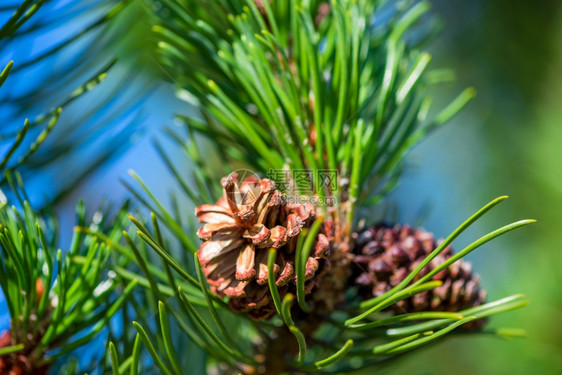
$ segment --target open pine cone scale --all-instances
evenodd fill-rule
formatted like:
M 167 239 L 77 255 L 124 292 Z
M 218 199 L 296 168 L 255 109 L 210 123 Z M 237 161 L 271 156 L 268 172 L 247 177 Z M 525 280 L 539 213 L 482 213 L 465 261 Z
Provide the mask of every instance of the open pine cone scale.
M 270 317 L 275 311 L 267 283 L 268 277 L 267 257 L 270 247 L 278 250 L 274 266 L 275 278 L 281 294 L 285 294 L 296 281 L 294 260 L 298 238 L 303 229 L 310 227 L 316 218 L 316 208 L 311 204 L 298 204 L 288 202 L 286 198 L 277 188 L 273 181 L 252 176 L 239 183 L 237 174 L 233 173 L 222 179 L 223 195 L 214 205 L 206 204 L 197 207 L 195 212 L 200 222 L 204 223 L 197 233 L 203 242 L 198 252 L 199 259 L 212 291 L 218 295 L 231 297 L 230 305 L 236 310 L 249 311 L 251 316 L 261 319 Z M 327 220 L 318 236 L 312 252 L 307 260 L 305 275 L 308 292 L 314 287 L 313 280 L 330 254 L 333 226 Z

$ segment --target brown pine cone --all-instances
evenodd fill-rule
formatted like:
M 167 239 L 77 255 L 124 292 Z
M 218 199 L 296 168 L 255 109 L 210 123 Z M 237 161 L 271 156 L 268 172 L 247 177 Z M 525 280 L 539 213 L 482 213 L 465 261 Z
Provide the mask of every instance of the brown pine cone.
M 354 273 L 353 282 L 358 288 L 360 294 L 365 298 L 371 298 L 379 296 L 398 284 L 412 271 L 441 243 L 435 240 L 432 234 L 421 229 L 413 229 L 408 226 L 379 224 L 354 233 Z M 478 275 L 472 273 L 470 263 L 459 260 L 433 277 L 433 280 L 441 280 L 444 284 L 434 289 L 420 293 L 401 301 L 390 307 L 396 314 L 424 311 L 458 311 L 480 305 L 485 301 L 486 292 L 480 288 Z M 432 260 L 416 277 L 414 281 L 422 277 L 452 256 L 451 248 L 447 247 L 444 251 Z M 480 320 L 472 323 L 468 328 L 481 328 L 485 320 Z
M 37 344 L 41 339 L 49 323 L 48 321 L 37 322 L 37 316 L 31 313 L 31 320 L 32 324 L 40 324 L 37 331 L 38 335 L 34 338 L 29 332 L 27 339 L 27 347 L 20 351 L 2 356 L 0 356 L 0 375 L 45 375 L 49 368 L 49 363 L 37 364 L 37 359 L 34 359 L 31 355 Z M 22 333 L 13 335 L 11 330 L 6 330 L 0 336 L 0 348 L 15 345 L 19 342 L 22 342 L 21 337 Z M 45 290 L 44 282 L 38 277 L 35 284 L 36 292 L 36 302 L 38 306 Z
M 47 365 L 36 365 L 29 355 L 32 350 L 24 350 L 14 353 L 2 356 L 0 356 L 0 374 L 13 375 L 43 375 L 47 373 L 49 366 Z M 10 346 L 15 344 L 12 339 L 11 331 L 4 331 L 0 336 L 0 348 Z
M 295 270 L 295 253 L 298 237 L 303 228 L 309 228 L 316 218 L 316 208 L 311 204 L 298 204 L 288 203 L 286 198 L 271 180 L 250 177 L 238 184 L 238 174 L 234 173 L 222 179 L 224 194 L 215 205 L 204 204 L 196 208 L 195 212 L 200 221 L 205 223 L 198 231 L 198 236 L 204 241 L 198 252 L 199 259 L 212 291 L 218 296 L 230 296 L 230 306 L 236 311 L 247 311 L 249 315 L 256 319 L 266 319 L 272 316 L 275 312 L 268 285 L 268 271 L 267 266 L 268 250 L 273 247 L 277 249 L 277 257 L 274 267 L 277 285 L 282 296 L 289 291 L 294 292 L 296 279 Z M 325 270 L 333 238 L 333 223 L 326 220 L 306 264 L 306 291 L 310 292 L 317 284 L 320 276 Z

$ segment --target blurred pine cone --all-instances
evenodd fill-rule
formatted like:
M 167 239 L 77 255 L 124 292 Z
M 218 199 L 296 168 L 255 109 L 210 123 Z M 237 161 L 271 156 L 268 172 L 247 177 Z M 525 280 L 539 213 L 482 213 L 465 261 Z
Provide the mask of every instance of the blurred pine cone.
M 48 364 L 38 365 L 34 362 L 29 354 L 30 350 L 23 349 L 25 350 L 1 356 L 0 357 L 0 374 L 11 375 L 45 375 L 49 368 Z M 11 346 L 16 344 L 12 338 L 11 331 L 4 331 L 0 336 L 0 348 Z
M 37 315 L 31 313 L 30 320 L 31 325 L 35 330 L 35 337 L 31 333 L 27 333 L 27 347 L 20 351 L 2 356 L 0 356 L 0 375 L 42 375 L 46 374 L 49 368 L 49 363 L 42 360 L 40 365 L 35 358 L 31 355 L 40 340 L 45 332 L 49 323 L 49 320 L 37 321 Z M 0 336 L 0 348 L 11 346 L 24 341 L 21 337 L 22 333 L 13 335 L 11 330 L 6 330 Z M 36 293 L 36 300 L 38 305 L 45 290 L 45 287 L 41 279 L 37 278 L 35 283 Z M 49 315 L 51 310 L 50 307 L 47 307 L 47 315 Z
M 441 242 L 435 240 L 432 234 L 421 229 L 413 229 L 407 225 L 403 226 L 399 225 L 392 226 L 381 223 L 354 233 L 354 269 L 353 284 L 357 286 L 362 297 L 371 298 L 379 296 L 397 285 L 429 255 Z M 486 292 L 480 288 L 478 275 L 472 273 L 470 263 L 459 260 L 433 277 L 433 280 L 441 280 L 444 284 L 434 289 L 420 293 L 401 301 L 390 307 L 395 313 L 408 313 L 422 311 L 457 311 L 480 305 L 485 301 Z M 422 277 L 452 256 L 451 248 L 447 247 L 444 251 L 432 260 L 416 277 L 414 281 Z M 482 327 L 484 320 L 477 320 L 467 327 L 473 329 Z
M 198 236 L 204 241 L 198 252 L 199 259 L 213 294 L 230 296 L 230 306 L 236 311 L 247 311 L 249 315 L 256 319 L 267 319 L 275 313 L 275 308 L 269 292 L 267 263 L 268 251 L 272 247 L 278 250 L 274 267 L 277 285 L 281 296 L 290 291 L 294 293 L 296 279 L 295 270 L 295 253 L 298 237 L 302 230 L 311 226 L 316 217 L 316 208 L 311 204 L 288 203 L 286 198 L 277 188 L 273 181 L 252 176 L 238 184 L 238 174 L 234 173 L 222 179 L 224 194 L 215 205 L 204 204 L 196 208 L 195 212 L 200 221 L 205 223 L 198 231 Z M 333 223 L 325 220 L 306 265 L 306 280 L 305 288 L 308 293 L 317 285 L 320 275 L 325 271 L 333 237 Z

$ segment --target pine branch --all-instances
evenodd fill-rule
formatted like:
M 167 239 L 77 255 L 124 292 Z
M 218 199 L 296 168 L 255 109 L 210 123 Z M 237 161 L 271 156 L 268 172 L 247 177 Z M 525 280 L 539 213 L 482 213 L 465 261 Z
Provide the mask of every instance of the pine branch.
M 0 252 L 2 256 L 0 263 L 0 283 L 11 318 L 10 330 L 3 333 L 2 352 L 0 367 L 6 371 L 23 371 L 27 373 L 44 373 L 59 358 L 88 343 L 108 325 L 112 316 L 122 307 L 137 282 L 132 281 L 118 294 L 119 285 L 112 274 L 106 271 L 111 252 L 109 246 L 79 232 L 75 232 L 68 250 L 64 253 L 56 248 L 56 223 L 53 217 L 37 216 L 27 201 L 21 201 L 21 210 L 4 202 L 0 208 Z M 90 226 L 105 228 L 112 238 L 119 233 L 119 227 L 107 227 L 109 219 L 100 212 Z M 77 224 L 82 227 L 86 225 L 86 213 L 81 202 L 77 208 Z M 124 215 L 126 207 L 118 215 Z
M 370 1 L 320 3 L 303 1 L 275 3 L 261 2 L 261 9 L 251 0 L 239 4 L 221 0 L 212 7 L 195 2 L 184 4 L 171 0 L 164 3 L 170 16 L 154 29 L 159 38 L 161 64 L 169 77 L 192 96 L 207 122 L 205 127 L 199 126 L 196 118 L 180 117 L 192 128 L 202 132 L 227 156 L 258 172 L 283 169 L 316 171 L 329 170 L 338 172 L 338 185 L 334 191 L 325 187 L 322 180 L 314 179 L 312 192 L 322 197 L 335 195 L 339 202 L 348 202 L 347 220 L 353 217 L 353 205 L 375 201 L 391 188 L 405 153 L 430 132 L 448 121 L 473 97 L 475 91 L 467 89 L 447 107 L 430 116 L 431 99 L 426 92 L 434 82 L 426 78 L 430 55 L 419 50 L 415 40 L 420 38 L 410 30 L 430 7 L 424 1 L 404 10 Z M 388 20 L 379 14 L 394 12 Z
M 209 355 L 208 366 L 224 372 L 265 373 L 336 373 L 375 366 L 401 357 L 404 353 L 437 341 L 461 327 L 474 327 L 477 320 L 527 305 L 522 294 L 457 310 L 415 311 L 389 315 L 385 311 L 405 300 L 424 295 L 444 285 L 436 276 L 448 271 L 452 264 L 483 244 L 511 230 L 535 222 L 531 219 L 515 222 L 483 236 L 457 254 L 444 256 L 449 244 L 470 225 L 506 197 L 495 199 L 472 216 L 389 290 L 362 301 L 350 273 L 355 224 L 358 220 L 355 205 L 372 205 L 396 183 L 401 161 L 410 148 L 461 110 L 474 95 L 474 89 L 466 89 L 445 108 L 434 111 L 427 91 L 439 75 L 427 72 L 431 55 L 421 51 L 417 42 L 423 38 L 413 28 L 429 8 L 427 2 L 419 2 L 405 8 L 368 1 L 233 2 L 224 0 L 209 3 L 165 1 L 160 15 L 161 23 L 153 28 L 159 39 L 160 63 L 166 76 L 184 90 L 200 111 L 200 117 L 181 116 L 190 139 L 186 141 L 172 129 L 167 133 L 181 146 L 193 164 L 195 188 L 184 179 L 158 142 L 155 146 L 189 200 L 200 205 L 195 213 L 204 224 L 197 232 L 204 244 L 196 246 L 194 226 L 166 208 L 135 173 L 140 190 L 125 182 L 132 194 L 152 212 L 152 232 L 139 220 L 132 218 L 138 240 L 128 240 L 129 249 L 118 252 L 132 254 L 144 277 L 122 268 L 119 275 L 150 290 L 152 305 L 159 305 L 155 331 L 150 332 L 151 322 L 133 324 L 137 333 L 133 354 L 121 362 L 115 348 L 109 348 L 116 371 L 139 371 L 146 353 L 161 373 L 178 374 L 185 366 L 169 325 L 173 320 L 188 339 Z M 317 198 L 336 197 L 327 207 L 294 203 L 288 204 L 273 182 L 253 176 L 239 182 L 235 173 L 221 179 L 223 194 L 216 204 L 218 172 L 208 161 L 208 144 L 231 171 L 241 165 L 259 172 L 337 171 L 337 187 L 328 187 L 314 175 L 311 193 L 296 188 L 297 195 L 311 195 Z M 149 269 L 148 254 L 142 255 L 137 249 L 142 243 L 162 260 L 162 269 Z M 195 133 L 206 136 L 205 152 L 199 148 Z M 165 241 L 158 222 L 168 229 L 174 241 Z M 196 253 L 195 260 L 179 259 L 178 254 Z M 146 352 L 136 345 L 142 341 Z M 162 297 L 172 297 L 163 305 Z M 181 250 L 173 251 L 175 241 Z M 434 259 L 445 259 L 434 266 Z
M 390 358 L 440 339 L 464 324 L 525 306 L 529 303 L 523 295 L 516 295 L 457 312 L 438 311 L 432 312 L 405 313 L 389 317 L 377 313 L 403 299 L 441 285 L 441 281 L 430 281 L 433 276 L 488 241 L 518 227 L 530 224 L 534 220 L 523 220 L 503 227 L 480 238 L 452 258 L 421 278 L 417 276 L 426 264 L 446 249 L 453 240 L 488 211 L 507 197 L 500 197 L 482 208 L 462 224 L 414 270 L 408 275 L 400 285 L 375 299 L 362 301 L 357 307 L 362 314 L 354 315 L 353 310 L 339 311 L 332 319 L 325 315 L 317 334 L 311 337 L 302 333 L 309 324 L 302 305 L 294 304 L 295 296 L 288 293 L 281 301 L 274 280 L 270 277 L 274 274 L 271 260 L 275 259 L 275 252 L 270 252 L 269 272 L 270 278 L 269 287 L 274 298 L 277 312 L 272 326 L 255 326 L 265 336 L 254 336 L 250 351 L 244 350 L 245 355 L 225 348 L 233 348 L 230 339 L 238 345 L 244 345 L 249 338 L 237 338 L 231 328 L 226 333 L 221 321 L 214 318 L 218 313 L 226 313 L 230 311 L 219 299 L 214 304 L 208 298 L 206 303 L 196 302 L 206 312 L 198 313 L 192 306 L 193 302 L 202 300 L 204 296 L 214 296 L 201 278 L 201 272 L 198 268 L 199 283 L 162 248 L 155 243 L 159 242 L 144 226 L 140 226 L 141 238 L 156 251 L 167 265 L 176 271 L 176 276 L 168 282 L 170 287 L 185 282 L 192 285 L 188 292 L 179 287 L 179 295 L 170 290 L 167 295 L 179 297 L 186 309 L 184 314 L 172 313 L 193 341 L 200 343 L 201 348 L 218 361 L 248 372 L 250 367 L 266 366 L 270 374 L 274 372 L 266 351 L 279 344 L 274 338 L 268 338 L 274 331 L 283 332 L 279 325 L 283 323 L 294 336 L 294 343 L 285 348 L 290 354 L 298 342 L 298 349 L 285 371 L 318 373 L 342 371 L 348 367 L 347 363 L 363 363 L 372 358 Z M 166 346 L 157 349 L 139 324 L 134 325 L 157 365 L 163 373 L 181 374 L 181 364 L 175 363 L 175 358 L 181 358 L 181 351 L 170 344 L 173 340 L 167 327 L 169 323 L 161 321 L 162 326 L 159 334 Z M 236 332 L 251 330 L 256 323 L 244 319 L 244 313 L 237 314 Z M 154 282 L 140 284 L 149 289 L 157 296 L 165 286 L 156 287 Z M 141 356 L 137 354 L 128 359 L 127 366 L 138 368 Z M 297 268 L 297 279 L 304 278 L 303 269 Z M 319 357 L 318 353 L 327 351 L 333 353 L 325 358 Z M 152 278 L 151 271 L 145 271 L 145 277 Z M 203 296 L 196 288 L 203 288 Z M 306 246 L 306 238 L 300 246 Z M 257 358 L 261 358 L 261 362 L 255 363 Z M 172 305 L 170 300 L 165 306 Z M 136 260 L 142 263 L 142 257 Z M 342 320 L 342 314 L 348 318 Z M 259 355 L 265 350 L 265 356 Z
M 18 51 L 29 39 L 50 31 L 63 30 L 76 17 L 96 15 L 97 19 L 64 39 L 40 52 L 24 58 L 16 54 L 16 61 L 8 63 L 0 77 L 0 87 L 4 83 L 0 107 L 8 117 L 3 119 L 5 125 L 0 133 L 0 142 L 5 144 L 0 161 L 3 172 L 18 170 L 28 181 L 32 181 L 39 173 L 64 160 L 70 173 L 62 178 L 66 183 L 56 187 L 45 204 L 56 202 L 93 171 L 124 150 L 139 129 L 140 117 L 140 105 L 146 98 L 152 85 L 147 81 L 143 89 L 127 90 L 128 85 L 111 79 L 95 91 L 106 98 L 95 99 L 99 104 L 91 106 L 89 111 L 81 111 L 79 117 L 74 114 L 75 101 L 83 104 L 94 97 L 88 93 L 102 83 L 107 77 L 118 74 L 132 54 L 124 51 L 126 47 L 132 44 L 130 38 L 120 38 L 118 45 L 114 36 L 132 28 L 127 17 L 140 13 L 136 7 L 129 7 L 128 2 L 105 1 L 81 7 L 77 1 L 58 6 L 55 2 L 40 1 L 24 1 L 15 9 L 12 17 L 2 26 L 0 34 L 0 50 L 9 55 L 14 50 Z M 81 165 L 70 168 L 69 160 L 81 160 Z M 47 73 L 56 56 L 59 67 Z M 82 159 L 79 155 L 87 150 L 91 155 L 87 160 Z M 83 43 L 84 38 L 93 35 L 97 37 L 91 42 Z M 40 67 L 43 73 L 38 76 L 29 72 Z M 42 113 L 29 120 L 22 120 L 31 113 Z M 120 50 L 121 61 L 116 63 L 116 50 Z M 0 186 L 7 188 L 6 180 L 3 176 Z M 129 117 L 132 112 L 137 112 L 136 118 Z M 98 144 L 104 138 L 103 148 Z M 129 123 L 116 125 L 125 120 Z M 122 77 L 128 81 L 132 77 Z M 64 114 L 59 117 L 64 107 Z M 74 48 L 75 52 L 67 53 Z M 25 79 L 25 85 L 20 84 Z
M 421 255 L 416 254 L 407 273 L 390 282 L 379 274 L 394 272 L 384 261 L 362 271 L 381 288 L 365 298 L 351 272 L 352 263 L 360 264 L 357 205 L 371 206 L 396 184 L 404 155 L 424 137 L 456 115 L 475 94 L 468 88 L 443 109 L 434 110 L 427 90 L 439 80 L 439 72 L 428 71 L 431 57 L 420 44 L 433 31 L 419 27 L 429 7 L 429 2 L 330 1 L 305 0 L 283 1 L 232 0 L 196 1 L 166 0 L 149 13 L 159 23 L 152 28 L 158 43 L 157 63 L 200 110 L 198 116 L 177 116 L 186 126 L 188 141 L 171 129 L 167 134 L 181 146 L 194 167 L 192 181 L 185 181 L 176 163 L 156 140 L 154 145 L 190 203 L 197 205 L 196 216 L 204 225 L 197 230 L 193 216 L 184 217 L 176 199 L 169 210 L 135 172 L 131 173 L 140 188 L 125 182 L 132 195 L 151 212 L 150 220 L 128 214 L 129 207 L 122 207 L 113 221 L 100 212 L 88 226 L 82 204 L 78 206 L 78 223 L 68 252 L 56 251 L 56 220 L 32 211 L 23 188 L 22 177 L 13 170 L 31 173 L 86 146 L 106 130 L 106 126 L 86 125 L 55 138 L 50 147 L 41 147 L 59 121 L 60 106 L 0 135 L 12 143 L 0 160 L 0 168 L 21 208 L 0 205 L 0 282 L 11 316 L 11 329 L 0 338 L 0 370 L 22 368 L 29 373 L 44 373 L 55 361 L 89 343 L 106 327 L 111 335 L 103 362 L 111 363 L 113 374 L 156 372 L 181 375 L 192 362 L 184 352 L 201 354 L 200 370 L 227 373 L 341 373 L 389 363 L 410 351 L 423 347 L 490 316 L 525 306 L 528 302 L 521 294 L 486 303 L 479 299 L 450 311 L 438 304 L 436 309 L 389 314 L 390 309 L 418 297 L 422 300 L 444 286 L 443 277 L 457 261 L 494 238 L 535 221 L 523 219 L 486 234 L 456 254 L 449 254 L 451 241 L 506 197 L 495 199 L 458 227 L 444 242 Z M 19 70 L 34 66 L 63 51 L 84 36 L 101 31 L 89 57 L 103 49 L 127 3 L 103 2 L 98 18 L 73 35 L 19 64 Z M 0 31 L 2 41 L 28 35 L 67 19 L 65 14 L 21 28 L 46 1 L 25 0 Z M 134 129 L 128 124 L 71 184 L 114 155 Z M 115 62 L 111 61 L 62 101 L 66 107 L 102 81 Z M 5 101 L 22 108 L 48 102 L 47 90 L 40 89 L 29 98 L 21 93 Z M 82 119 L 93 118 L 116 103 L 108 96 Z M 264 180 L 255 174 L 245 179 L 230 171 L 241 167 L 272 176 Z M 117 333 L 108 327 L 116 311 L 122 311 L 123 333 Z M 46 83 L 67 87 L 71 79 L 55 73 Z M 388 243 L 377 245 L 390 262 L 408 254 L 393 255 Z M 16 71 L 10 62 L 0 75 L 0 87 Z M 310 190 L 296 178 L 302 171 L 312 172 Z M 321 174 L 327 170 L 337 173 L 328 185 Z M 136 98 L 114 112 L 135 109 Z M 210 147 L 222 168 L 212 165 Z M 109 114 L 103 120 L 119 119 L 119 114 Z M 290 202 L 288 195 L 308 200 Z M 79 13 L 91 8 L 69 8 Z M 67 371 L 77 371 L 70 361 Z

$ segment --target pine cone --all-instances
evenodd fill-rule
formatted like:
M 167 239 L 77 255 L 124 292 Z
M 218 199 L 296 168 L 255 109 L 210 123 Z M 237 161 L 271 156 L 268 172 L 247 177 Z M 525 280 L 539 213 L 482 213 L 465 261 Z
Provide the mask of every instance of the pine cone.
M 36 332 L 37 336 L 34 337 L 28 333 L 27 342 L 28 346 L 20 351 L 6 355 L 0 357 L 0 374 L 15 375 L 42 375 L 46 374 L 49 368 L 49 364 L 44 362 L 40 365 L 36 363 L 37 361 L 32 358 L 31 354 L 40 340 L 45 332 L 49 322 L 45 321 L 38 322 L 36 314 L 31 314 L 30 319 L 32 325 L 38 324 L 39 326 Z M 20 337 L 22 333 L 13 335 L 11 330 L 6 330 L 0 336 L 0 348 L 14 345 L 22 341 Z M 35 284 L 36 292 L 36 303 L 38 305 L 45 290 L 44 282 L 38 277 Z
M 32 350 L 25 350 L 2 356 L 0 356 L 0 374 L 13 375 L 45 375 L 49 369 L 49 365 L 36 365 L 29 355 Z M 11 331 L 4 331 L 0 336 L 0 348 L 10 346 L 15 344 L 12 339 Z
M 273 180 L 251 177 L 238 184 L 238 174 L 234 173 L 222 179 L 224 194 L 215 205 L 204 204 L 196 208 L 195 212 L 200 221 L 205 223 L 198 231 L 198 236 L 204 241 L 198 252 L 199 259 L 212 291 L 216 295 L 230 297 L 230 306 L 236 311 L 247 311 L 249 315 L 256 319 L 267 319 L 276 312 L 269 292 L 267 263 L 268 251 L 272 247 L 277 249 L 277 257 L 274 267 L 276 283 L 282 296 L 289 291 L 294 292 L 296 279 L 294 258 L 298 237 L 303 228 L 310 227 L 316 217 L 316 211 L 314 205 L 288 203 L 286 198 L 277 188 Z M 325 271 L 333 237 L 333 223 L 326 220 L 306 264 L 306 291 L 309 292 L 316 286 L 321 275 Z
M 354 283 L 363 297 L 368 298 L 379 296 L 398 284 L 412 271 L 441 243 L 436 241 L 431 233 L 419 229 L 415 230 L 408 226 L 378 224 L 354 234 L 355 243 L 353 251 L 354 255 Z M 390 308 L 396 313 L 407 313 L 421 311 L 457 311 L 480 305 L 484 303 L 486 292 L 480 289 L 478 275 L 472 273 L 470 263 L 459 260 L 432 278 L 443 281 L 443 285 L 431 290 L 417 294 L 407 299 L 400 301 Z M 414 281 L 422 277 L 452 256 L 451 248 L 447 247 L 444 251 L 432 260 L 416 277 Z M 481 328 L 485 321 L 480 319 L 467 327 L 472 329 Z

